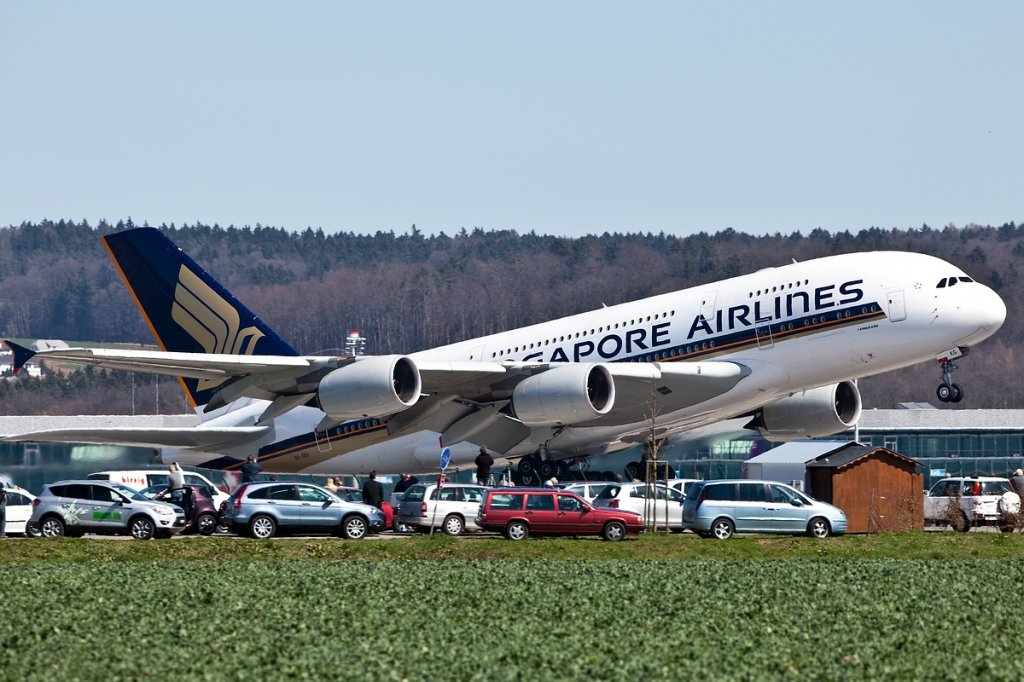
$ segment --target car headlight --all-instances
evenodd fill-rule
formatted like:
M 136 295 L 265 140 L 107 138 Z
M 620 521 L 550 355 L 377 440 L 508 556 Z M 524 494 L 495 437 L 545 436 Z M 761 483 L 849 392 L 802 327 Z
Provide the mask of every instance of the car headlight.
M 153 511 L 158 515 L 165 516 L 172 516 L 176 514 L 175 510 L 169 507 L 164 507 L 155 507 Z

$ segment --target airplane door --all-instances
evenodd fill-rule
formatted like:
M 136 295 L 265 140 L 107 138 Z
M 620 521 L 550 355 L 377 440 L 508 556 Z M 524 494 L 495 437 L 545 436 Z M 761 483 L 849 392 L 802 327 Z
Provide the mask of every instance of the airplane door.
M 906 310 L 903 290 L 892 290 L 887 293 L 888 300 L 889 316 L 890 322 L 898 322 L 906 319 Z
M 709 324 L 713 323 L 715 319 L 716 308 L 717 290 L 710 290 L 701 293 L 701 305 L 700 314 Z
M 482 361 L 484 358 L 485 348 L 484 344 L 473 348 L 470 352 L 468 359 L 472 361 Z
M 755 325 L 755 334 L 757 339 L 758 349 L 765 350 L 771 349 L 774 345 L 773 337 L 771 331 L 771 319 L 765 319 L 763 320 L 758 320 Z

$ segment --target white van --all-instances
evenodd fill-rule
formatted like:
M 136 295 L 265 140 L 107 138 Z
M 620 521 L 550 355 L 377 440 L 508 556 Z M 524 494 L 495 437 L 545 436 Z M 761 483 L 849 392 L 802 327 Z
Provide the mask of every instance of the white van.
M 95 472 L 88 475 L 86 479 L 110 481 L 123 484 L 140 491 L 150 486 L 169 485 L 169 472 L 165 469 L 149 469 L 145 470 L 124 470 Z M 193 471 L 183 471 L 185 485 L 202 485 L 208 487 L 212 492 L 215 506 L 219 509 L 222 502 L 226 501 L 230 496 L 204 475 Z

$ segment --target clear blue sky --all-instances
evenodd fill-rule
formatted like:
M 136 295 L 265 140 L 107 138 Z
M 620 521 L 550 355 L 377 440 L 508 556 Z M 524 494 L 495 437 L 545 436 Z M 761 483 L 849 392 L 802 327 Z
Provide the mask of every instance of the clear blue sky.
M 0 226 L 49 218 L 254 225 L 366 232 L 418 228 L 429 233 L 477 227 L 569 235 L 612 231 L 715 231 L 729 227 L 756 234 L 779 232 L 1024 221 L 1024 3 L 1014 2 L 514 2 L 47 2 L 0 2 Z

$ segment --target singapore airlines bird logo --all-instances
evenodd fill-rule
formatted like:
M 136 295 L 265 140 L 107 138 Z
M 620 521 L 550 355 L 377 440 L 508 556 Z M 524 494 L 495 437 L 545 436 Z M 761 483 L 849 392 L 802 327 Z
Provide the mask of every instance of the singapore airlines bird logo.
M 192 272 L 182 264 L 179 274 L 172 311 L 172 318 L 178 324 L 200 344 L 206 353 L 252 355 L 257 342 L 264 334 L 252 325 L 240 330 L 241 323 L 236 309 Z M 200 380 L 197 389 L 204 390 L 219 385 L 225 378 Z

